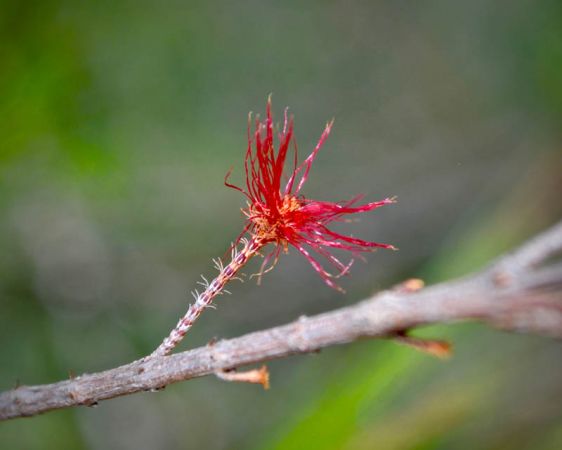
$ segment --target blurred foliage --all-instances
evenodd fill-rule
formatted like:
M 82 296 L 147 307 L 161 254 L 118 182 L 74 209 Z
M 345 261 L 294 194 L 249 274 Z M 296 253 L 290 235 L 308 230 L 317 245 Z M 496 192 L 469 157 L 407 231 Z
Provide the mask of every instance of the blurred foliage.
M 233 336 L 350 303 L 408 277 L 420 276 L 430 283 L 466 274 L 561 218 L 562 5 L 559 1 L 465 2 L 350 1 L 309 2 L 131 1 L 97 2 L 0 0 L 0 387 L 57 381 L 71 375 L 115 366 L 150 352 L 183 312 L 199 274 L 210 275 L 210 258 L 222 255 L 240 230 L 242 198 L 221 186 L 225 172 L 233 165 L 235 180 L 241 180 L 247 111 L 263 112 L 266 96 L 272 91 L 277 118 L 286 104 L 294 114 L 300 155 L 308 153 L 326 121 L 336 116 L 335 130 L 318 159 L 306 193 L 318 198 L 343 199 L 362 191 L 370 200 L 398 194 L 399 204 L 353 224 L 353 231 L 364 238 L 396 244 L 401 252 L 374 254 L 345 281 L 346 297 L 330 291 L 298 255 L 286 256 L 258 288 L 252 283 L 233 286 L 234 297 L 221 301 L 219 311 L 203 316 L 186 341 L 187 347 L 203 344 L 212 338 Z M 251 386 L 227 384 L 210 378 L 172 386 L 160 393 L 113 400 L 93 409 L 76 409 L 0 424 L 0 448 L 15 449 L 192 449 L 557 449 L 562 447 L 562 350 L 558 342 L 529 336 L 513 336 L 470 324 L 424 328 L 416 334 L 453 340 L 456 350 L 450 362 L 437 361 L 389 341 L 365 342 L 324 351 L 319 355 L 270 363 L 273 388 L 264 393 Z

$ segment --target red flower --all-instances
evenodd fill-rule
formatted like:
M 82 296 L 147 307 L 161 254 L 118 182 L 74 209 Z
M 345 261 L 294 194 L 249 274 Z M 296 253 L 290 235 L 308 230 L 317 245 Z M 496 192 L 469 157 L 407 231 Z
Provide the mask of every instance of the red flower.
M 282 181 L 285 164 L 293 136 L 293 121 L 287 117 L 287 110 L 285 110 L 283 129 L 276 132 L 278 139 L 278 150 L 274 146 L 274 130 L 270 101 L 267 103 L 267 118 L 262 122 L 256 120 L 253 136 L 249 124 L 248 131 L 248 146 L 245 158 L 246 188 L 242 189 L 225 181 L 226 185 L 243 193 L 248 198 L 248 206 L 243 211 L 248 219 L 242 235 L 248 231 L 260 247 L 269 243 L 275 244 L 274 250 L 265 257 L 260 274 L 272 259 L 276 261 L 282 249 L 287 251 L 289 243 L 303 254 L 330 287 L 341 290 L 333 279 L 347 273 L 353 261 L 345 264 L 330 252 L 331 249 L 347 250 L 356 256 L 361 252 L 371 251 L 377 248 L 396 249 L 391 245 L 367 241 L 334 232 L 327 227 L 331 222 L 340 221 L 348 215 L 370 211 L 387 204 L 393 203 L 394 199 L 388 198 L 381 201 L 359 205 L 362 195 L 343 202 L 328 202 L 308 199 L 300 194 L 301 189 L 306 181 L 313 162 L 323 144 L 330 133 L 333 121 L 327 124 L 315 148 L 309 156 L 299 165 L 297 161 L 297 152 L 295 146 L 292 172 L 286 183 Z M 328 273 L 318 260 L 319 255 L 337 269 L 337 274 Z
M 391 245 L 370 242 L 337 233 L 326 227 L 332 222 L 341 220 L 348 215 L 372 210 L 389 203 L 393 203 L 392 199 L 358 205 L 361 195 L 345 202 L 328 202 L 311 200 L 300 195 L 300 191 L 306 181 L 313 162 L 322 145 L 330 133 L 332 122 L 328 123 L 314 150 L 302 164 L 298 165 L 296 147 L 294 151 L 293 170 L 287 182 L 282 186 L 283 172 L 293 133 L 293 121 L 288 119 L 286 110 L 282 130 L 278 132 L 279 147 L 276 153 L 274 146 L 274 132 L 270 100 L 267 106 L 267 119 L 263 122 L 257 120 L 253 136 L 248 126 L 248 146 L 245 159 L 246 190 L 228 183 L 228 173 L 225 181 L 226 185 L 243 193 L 248 198 L 248 207 L 243 210 L 247 218 L 246 224 L 232 249 L 232 260 L 224 266 L 220 259 L 215 260 L 215 266 L 220 273 L 210 282 L 203 276 L 204 292 L 193 292 L 195 300 L 168 336 L 151 355 L 156 356 L 167 355 L 178 345 L 205 308 L 209 307 L 216 296 L 224 292 L 225 285 L 234 278 L 241 268 L 266 245 L 272 242 L 276 247 L 265 257 L 259 274 L 264 273 L 266 265 L 272 260 L 274 265 L 281 251 L 292 245 L 303 254 L 330 287 L 341 290 L 332 279 L 347 273 L 354 259 L 346 265 L 329 251 L 336 249 L 349 251 L 354 255 L 380 247 L 394 249 Z M 335 275 L 326 271 L 318 260 L 318 256 L 323 257 L 338 270 Z M 243 238 L 246 233 L 250 233 L 251 239 Z M 238 242 L 243 242 L 243 246 L 238 248 Z

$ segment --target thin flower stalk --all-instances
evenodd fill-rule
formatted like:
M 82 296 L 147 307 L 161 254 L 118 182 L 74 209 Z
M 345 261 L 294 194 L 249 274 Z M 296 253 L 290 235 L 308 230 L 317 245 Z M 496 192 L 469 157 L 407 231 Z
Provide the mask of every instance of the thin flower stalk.
M 347 251 L 355 257 L 364 252 L 373 251 L 378 248 L 395 249 L 392 245 L 368 241 L 338 233 L 328 228 L 329 223 L 345 221 L 349 215 L 367 212 L 395 202 L 393 198 L 387 198 L 381 201 L 359 204 L 363 196 L 357 196 L 347 201 L 336 202 L 320 201 L 306 198 L 300 192 L 308 177 L 313 163 L 319 151 L 331 132 L 333 121 L 327 124 L 314 150 L 302 163 L 298 164 L 297 150 L 293 140 L 293 121 L 285 110 L 283 126 L 280 130 L 274 130 L 270 99 L 267 104 L 267 112 L 265 121 L 256 120 L 253 131 L 249 120 L 248 133 L 248 145 L 245 157 L 245 188 L 229 183 L 230 171 L 225 178 L 225 185 L 240 192 L 246 197 L 247 207 L 242 209 L 246 222 L 242 232 L 233 245 L 233 255 L 230 262 L 225 266 L 217 259 L 216 264 L 219 274 L 208 284 L 205 279 L 203 292 L 194 294 L 195 300 L 170 334 L 154 352 L 152 356 L 167 355 L 176 347 L 203 311 L 212 304 L 214 298 L 225 291 L 226 284 L 233 279 L 250 259 L 257 254 L 264 256 L 258 275 L 258 282 L 262 275 L 273 268 L 282 252 L 286 253 L 291 246 L 305 257 L 328 286 L 344 292 L 334 280 L 349 273 L 353 258 L 344 263 L 330 251 L 334 249 Z M 287 180 L 284 174 L 288 155 L 292 147 L 294 154 L 291 163 L 293 167 Z M 260 251 L 271 243 L 271 252 L 264 254 Z M 321 260 L 333 267 L 334 272 L 327 271 Z M 277 134 L 277 147 L 274 141 Z
M 225 287 L 227 283 L 235 278 L 240 270 L 259 250 L 264 244 L 254 239 L 243 241 L 243 246 L 239 249 L 235 249 L 231 261 L 224 267 L 218 258 L 215 263 L 219 272 L 218 276 L 205 286 L 205 290 L 200 294 L 195 292 L 195 302 L 190 305 L 185 315 L 180 319 L 175 327 L 152 354 L 151 356 L 163 356 L 169 354 L 183 339 L 188 330 L 192 327 L 194 323 L 206 308 L 212 307 L 212 302 L 215 297 L 225 292 Z

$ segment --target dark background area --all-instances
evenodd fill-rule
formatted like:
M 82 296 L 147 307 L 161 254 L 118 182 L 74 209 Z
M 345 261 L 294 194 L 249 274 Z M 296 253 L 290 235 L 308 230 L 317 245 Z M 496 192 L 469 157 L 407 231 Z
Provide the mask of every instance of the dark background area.
M 77 1 L 0 1 L 0 388 L 50 382 L 119 365 L 151 352 L 184 312 L 200 275 L 213 276 L 211 258 L 222 256 L 241 230 L 243 196 L 222 186 L 225 173 L 234 166 L 233 181 L 242 181 L 248 110 L 263 114 L 269 92 L 278 121 L 286 105 L 293 112 L 300 155 L 311 151 L 327 120 L 336 117 L 333 132 L 317 159 L 304 193 L 311 198 L 341 201 L 361 192 L 372 201 L 395 195 L 399 201 L 340 228 L 362 238 L 395 244 L 400 252 L 379 251 L 353 267 L 352 276 L 342 281 L 346 296 L 327 288 L 302 256 L 292 250 L 257 287 L 253 281 L 230 286 L 233 295 L 218 299 L 218 310 L 204 313 L 180 348 L 188 348 L 350 304 L 406 278 L 418 276 L 430 283 L 469 273 L 562 217 L 562 4 L 558 1 L 344 1 L 288 2 L 144 1 L 82 2 Z M 455 345 L 454 358 L 444 363 L 387 341 L 363 342 L 269 364 L 273 388 L 266 392 L 255 386 L 225 383 L 211 377 L 171 386 L 164 390 L 104 402 L 97 408 L 81 408 L 0 424 L 0 449 L 515 449 L 552 450 L 562 448 L 562 345 L 551 339 L 506 334 L 473 324 L 430 327 L 416 334 L 451 339 Z M 259 269 L 256 261 L 246 272 Z

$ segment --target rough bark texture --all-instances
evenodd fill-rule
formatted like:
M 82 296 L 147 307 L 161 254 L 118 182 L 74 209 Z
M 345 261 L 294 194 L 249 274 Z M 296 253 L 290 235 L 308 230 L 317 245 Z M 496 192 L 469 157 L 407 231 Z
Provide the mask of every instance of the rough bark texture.
M 477 320 L 505 330 L 532 333 L 562 338 L 562 264 L 543 265 L 547 260 L 562 250 L 562 222 L 512 252 L 502 257 L 479 273 L 463 278 L 438 284 L 416 292 L 400 289 L 384 291 L 352 306 L 311 317 L 302 317 L 289 324 L 249 334 L 169 356 L 147 358 L 103 372 L 83 375 L 69 380 L 47 385 L 23 386 L 0 394 L 0 420 L 35 415 L 51 410 L 80 405 L 93 405 L 100 401 L 137 392 L 156 390 L 172 383 L 215 373 L 224 370 L 292 355 L 313 352 L 328 346 L 350 342 L 365 337 L 387 337 L 423 325 L 466 320 Z

